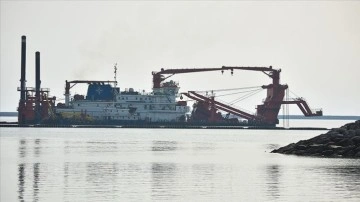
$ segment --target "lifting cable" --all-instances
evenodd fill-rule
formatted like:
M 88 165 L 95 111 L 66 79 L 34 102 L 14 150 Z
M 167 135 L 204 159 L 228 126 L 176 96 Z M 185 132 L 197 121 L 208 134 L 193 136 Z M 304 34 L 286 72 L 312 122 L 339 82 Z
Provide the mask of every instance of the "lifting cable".
M 293 92 L 289 89 L 289 92 L 297 98 L 300 98 L 300 96 L 299 96 Z
M 230 93 L 226 94 L 218 95 L 215 97 L 220 97 L 230 95 L 232 95 L 244 93 L 252 92 L 260 90 L 263 90 L 261 89 L 256 89 L 254 90 L 242 91 L 234 93 Z
M 296 100 L 300 99 L 306 101 L 306 99 L 302 97 L 299 96 L 293 92 L 289 89 L 287 90 L 294 96 L 296 97 L 294 98 L 290 96 L 288 96 L 288 100 Z
M 264 89 L 260 89 L 256 91 L 254 91 L 252 92 L 236 99 L 230 102 L 230 105 L 233 105 L 241 101 L 254 95 L 262 91 Z
M 229 95 L 233 95 L 243 93 L 247 93 L 247 94 L 240 96 L 242 97 L 237 98 L 229 103 L 222 100 L 220 101 L 224 103 L 225 103 L 230 106 L 231 106 L 239 102 L 256 94 L 262 91 L 263 90 L 262 86 L 255 86 L 251 87 L 244 87 L 240 88 L 224 89 L 213 90 L 199 91 L 193 91 L 200 94 L 201 93 L 206 93 L 210 92 L 211 93 L 225 91 L 244 90 L 246 91 L 242 91 L 233 93 L 229 93 L 215 96 L 216 98 Z M 242 111 L 246 111 L 247 110 L 241 109 Z M 192 99 L 186 99 L 189 100 L 194 100 Z M 250 112 L 249 112 L 250 114 L 252 113 Z
M 241 90 L 246 89 L 261 88 L 261 86 L 255 86 L 251 87 L 245 87 L 239 88 L 223 89 L 211 90 L 197 91 L 193 91 L 197 93 L 202 93 L 215 92 L 228 91 Z
M 254 113 L 248 110 L 241 108 L 237 106 L 232 106 L 234 108 L 247 113 L 250 114 L 252 114 L 253 116 Z M 217 100 L 220 101 L 220 102 L 230 106 L 232 105 L 231 104 L 223 100 L 219 99 Z

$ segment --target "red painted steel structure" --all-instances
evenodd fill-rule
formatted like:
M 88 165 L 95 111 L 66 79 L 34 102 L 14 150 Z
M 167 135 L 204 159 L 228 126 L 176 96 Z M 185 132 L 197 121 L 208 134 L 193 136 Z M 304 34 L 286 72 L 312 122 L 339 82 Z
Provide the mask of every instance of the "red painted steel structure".
M 161 86 L 161 82 L 170 77 L 176 74 L 185 73 L 206 72 L 204 71 L 215 71 L 224 70 L 221 68 L 210 68 L 186 69 L 166 69 L 166 70 L 162 68 L 160 72 L 152 72 L 153 78 L 153 88 L 160 88 Z M 164 77 L 163 75 L 166 74 L 171 74 L 170 76 Z
M 214 100 L 214 96 L 213 96 L 209 98 L 205 96 L 199 94 L 193 91 L 190 91 L 186 93 L 181 93 L 184 95 L 199 102 L 203 102 L 208 103 L 209 108 L 212 109 L 211 112 L 211 117 L 209 117 L 208 121 L 211 122 L 215 122 L 220 121 L 212 118 L 215 117 L 216 109 L 219 109 L 224 111 L 238 116 L 249 120 L 256 121 L 260 122 L 262 119 L 261 117 L 254 115 L 248 113 L 230 106 Z
M 55 105 L 56 97 L 48 97 L 49 93 L 49 89 L 45 88 L 41 88 L 39 91 L 39 96 L 36 96 L 36 89 L 31 87 L 27 87 L 25 90 L 26 94 L 26 99 L 24 103 L 24 107 L 22 108 L 18 108 L 18 119 L 19 124 L 34 123 L 40 123 L 45 120 L 48 120 L 52 115 L 52 111 Z M 20 88 L 18 88 L 18 91 L 20 91 Z
M 208 122 L 220 122 L 219 118 L 216 118 L 217 109 L 233 114 L 246 119 L 254 123 L 266 125 L 275 125 L 279 123 L 278 116 L 281 106 L 281 104 L 297 104 L 298 106 L 305 116 L 322 116 L 322 112 L 321 110 L 313 112 L 304 99 L 300 98 L 290 101 L 283 101 L 285 95 L 285 91 L 289 86 L 280 84 L 280 75 L 281 69 L 273 69 L 272 66 L 268 67 L 250 67 L 224 66 L 221 68 L 210 68 L 188 69 L 162 69 L 158 72 L 152 72 L 153 78 L 153 88 L 161 88 L 161 82 L 170 77 L 176 74 L 185 73 L 205 72 L 210 71 L 221 71 L 222 73 L 226 70 L 230 70 L 232 75 L 234 70 L 238 70 L 257 71 L 262 72 L 272 79 L 272 83 L 268 85 L 263 85 L 262 88 L 267 89 L 267 95 L 263 104 L 257 106 L 256 114 L 253 115 L 214 100 L 214 96 L 209 98 L 196 93 L 193 90 L 183 94 L 188 97 L 195 100 L 209 110 Z M 165 78 L 166 74 L 171 74 Z
M 52 114 L 52 110 L 55 104 L 56 97 L 49 97 L 49 89 L 45 88 L 40 88 L 41 81 L 40 78 L 40 52 L 35 52 L 35 61 L 36 87 L 34 88 L 30 87 L 26 87 L 26 77 L 25 79 L 26 71 L 26 36 L 22 36 L 21 53 L 21 86 L 16 90 L 20 91 L 20 98 L 18 110 L 18 124 L 35 123 L 40 123 L 44 120 L 51 118 Z

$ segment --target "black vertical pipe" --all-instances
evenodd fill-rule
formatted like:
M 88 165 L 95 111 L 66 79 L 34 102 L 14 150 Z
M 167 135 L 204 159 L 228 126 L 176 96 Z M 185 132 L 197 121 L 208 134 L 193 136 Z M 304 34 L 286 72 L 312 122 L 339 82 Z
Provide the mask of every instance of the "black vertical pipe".
M 20 78 L 21 83 L 21 87 L 20 91 L 21 95 L 20 96 L 20 100 L 23 102 L 25 102 L 25 92 L 26 84 L 25 86 L 26 80 L 26 36 L 22 36 L 21 45 L 21 80 Z
M 40 87 L 41 83 L 40 76 L 40 52 L 37 51 L 35 54 L 35 66 L 36 84 L 35 88 L 36 94 L 35 93 L 36 98 L 35 105 L 35 117 L 37 122 L 39 122 L 41 118 L 40 105 Z
M 36 73 L 35 71 L 36 75 L 36 95 L 39 95 L 40 97 L 40 87 L 41 83 L 40 76 L 40 52 L 37 51 L 35 54 L 35 59 Z

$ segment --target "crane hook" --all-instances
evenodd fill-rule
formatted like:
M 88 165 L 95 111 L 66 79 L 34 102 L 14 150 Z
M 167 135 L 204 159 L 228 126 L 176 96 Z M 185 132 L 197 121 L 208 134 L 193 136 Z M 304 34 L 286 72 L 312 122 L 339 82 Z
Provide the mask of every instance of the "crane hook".
M 233 70 L 231 70 L 231 74 L 233 77 Z
M 222 75 L 224 72 L 224 70 L 221 70 Z

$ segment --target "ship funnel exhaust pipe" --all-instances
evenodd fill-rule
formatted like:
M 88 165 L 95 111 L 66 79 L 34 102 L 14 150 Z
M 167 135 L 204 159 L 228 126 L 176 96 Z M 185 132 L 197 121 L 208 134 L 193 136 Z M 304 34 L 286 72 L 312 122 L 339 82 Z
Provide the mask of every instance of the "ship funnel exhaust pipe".
M 41 84 L 40 75 L 40 52 L 37 51 L 35 54 L 35 67 L 36 83 L 35 90 L 36 92 L 35 97 L 36 95 L 35 110 L 36 122 L 40 123 L 39 122 L 41 118 L 40 101 L 40 88 Z
M 26 92 L 26 36 L 22 36 L 21 39 L 21 66 L 20 91 L 20 98 L 18 110 L 18 123 L 20 124 L 24 124 L 26 120 L 25 114 Z
M 26 97 L 25 99 L 26 77 L 26 36 L 22 36 L 21 39 L 22 39 L 21 42 L 21 76 L 20 83 L 21 81 L 20 94 L 20 101 L 25 102 Z
M 40 88 L 41 84 L 40 75 L 40 52 L 36 52 L 35 55 L 35 59 L 36 73 L 35 71 L 36 75 L 36 96 L 40 96 Z

